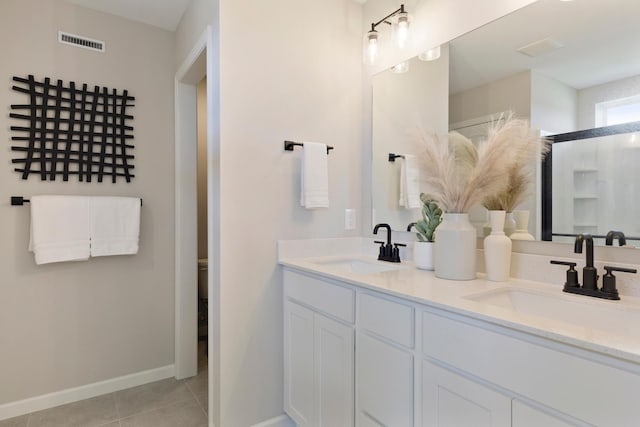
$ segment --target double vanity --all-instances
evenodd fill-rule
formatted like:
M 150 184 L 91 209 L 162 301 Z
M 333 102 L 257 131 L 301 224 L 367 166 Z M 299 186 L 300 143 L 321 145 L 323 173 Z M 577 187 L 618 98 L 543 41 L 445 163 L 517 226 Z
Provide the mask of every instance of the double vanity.
M 305 241 L 284 241 L 279 244 L 279 262 L 283 266 L 285 410 L 298 426 L 364 426 L 368 427 L 443 426 L 515 426 L 632 426 L 640 424 L 640 299 L 624 296 L 620 302 L 562 293 L 563 273 L 557 269 L 553 284 L 513 279 L 509 282 L 490 282 L 481 277 L 470 281 L 450 281 L 436 278 L 433 272 L 418 270 L 410 262 L 392 263 L 376 260 L 376 246 L 370 239 L 329 239 Z

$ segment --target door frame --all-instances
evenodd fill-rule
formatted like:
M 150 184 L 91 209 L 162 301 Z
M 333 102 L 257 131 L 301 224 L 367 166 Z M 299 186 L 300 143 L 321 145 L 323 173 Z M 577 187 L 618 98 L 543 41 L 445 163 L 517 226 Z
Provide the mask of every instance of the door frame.
M 217 77 L 214 60 L 215 51 L 212 26 L 207 26 L 175 74 L 174 84 L 175 92 L 175 225 L 175 376 L 178 380 L 197 375 L 197 182 L 197 97 L 196 84 L 206 76 L 207 123 L 208 243 L 209 266 L 208 271 L 208 319 L 209 391 L 214 390 L 216 359 L 214 349 L 219 347 L 219 323 L 217 319 L 219 295 L 219 205 L 219 100 L 216 96 Z M 213 409 L 214 393 L 210 392 L 208 406 L 210 415 Z M 211 418 L 208 423 L 213 426 Z

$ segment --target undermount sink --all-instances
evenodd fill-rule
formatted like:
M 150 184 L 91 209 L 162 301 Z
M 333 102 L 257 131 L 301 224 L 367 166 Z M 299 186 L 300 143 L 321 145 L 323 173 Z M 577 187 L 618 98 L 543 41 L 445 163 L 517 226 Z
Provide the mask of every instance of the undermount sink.
M 502 288 L 466 296 L 465 298 L 474 301 L 511 310 L 523 314 L 535 316 L 598 330 L 618 336 L 635 336 L 640 338 L 640 333 L 637 327 L 640 323 L 640 307 L 631 307 L 617 301 L 601 301 L 589 297 L 563 294 L 558 288 L 558 295 L 554 294 L 525 289 L 511 288 Z
M 398 270 L 402 267 L 398 264 L 389 263 L 380 261 L 367 261 L 359 259 L 340 259 L 336 260 L 317 261 L 316 263 L 325 266 L 335 267 L 356 274 L 365 274 L 378 273 L 388 271 Z

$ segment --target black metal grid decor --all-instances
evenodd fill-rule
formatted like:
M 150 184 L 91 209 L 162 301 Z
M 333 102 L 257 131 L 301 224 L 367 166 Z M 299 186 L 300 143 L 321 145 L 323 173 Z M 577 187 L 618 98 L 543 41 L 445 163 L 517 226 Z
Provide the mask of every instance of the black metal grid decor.
M 134 176 L 133 171 L 133 127 L 126 123 L 134 117 L 125 113 L 128 106 L 133 108 L 135 99 L 126 89 L 120 93 L 115 89 L 96 86 L 91 90 L 87 84 L 77 85 L 71 81 L 67 88 L 60 79 L 53 85 L 49 77 L 37 82 L 30 74 L 28 78 L 14 77 L 13 90 L 29 95 L 29 103 L 11 105 L 10 118 L 20 121 L 21 125 L 11 126 L 12 140 L 23 143 L 11 147 L 12 151 L 23 154 L 22 158 L 13 158 L 12 163 L 19 165 L 14 171 L 21 173 L 23 179 L 27 179 L 32 174 L 39 175 L 41 179 L 55 181 L 58 175 L 66 182 L 71 175 L 77 175 L 80 181 L 91 182 L 94 175 L 100 183 L 107 176 L 114 184 L 121 176 L 129 183 Z

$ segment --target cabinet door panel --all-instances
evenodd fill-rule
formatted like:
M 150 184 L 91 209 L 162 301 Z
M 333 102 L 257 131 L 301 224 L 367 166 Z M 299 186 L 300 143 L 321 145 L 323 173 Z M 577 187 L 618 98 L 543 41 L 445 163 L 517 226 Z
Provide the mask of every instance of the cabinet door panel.
M 373 422 L 361 424 L 360 420 L 366 415 L 380 424 L 389 427 L 408 427 L 413 426 L 414 379 L 413 358 L 412 354 L 401 350 L 364 333 L 358 333 L 358 345 L 357 359 L 358 373 L 357 373 L 358 425 L 374 425 Z
M 354 425 L 354 332 L 352 328 L 317 314 L 315 314 L 315 364 L 317 384 L 317 390 L 318 426 L 331 427 L 348 427 Z
M 513 400 L 512 411 L 512 427 L 538 427 L 542 426 L 547 427 L 571 427 L 584 426 L 585 424 L 577 422 L 575 423 L 570 423 L 548 414 L 542 411 L 525 404 L 517 400 Z
M 422 416 L 422 427 L 511 427 L 511 399 L 491 389 L 462 376 L 425 361 L 423 365 L 422 397 L 423 401 Z
M 285 330 L 284 338 L 285 394 L 285 411 L 292 417 L 299 427 L 314 426 L 314 313 L 310 310 L 289 301 L 285 301 L 284 322 Z

